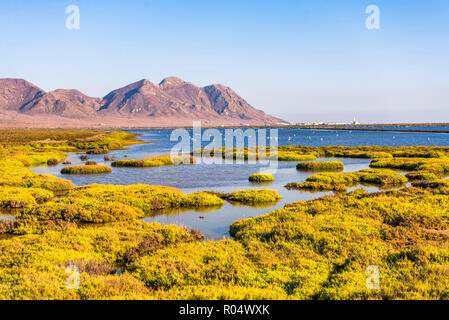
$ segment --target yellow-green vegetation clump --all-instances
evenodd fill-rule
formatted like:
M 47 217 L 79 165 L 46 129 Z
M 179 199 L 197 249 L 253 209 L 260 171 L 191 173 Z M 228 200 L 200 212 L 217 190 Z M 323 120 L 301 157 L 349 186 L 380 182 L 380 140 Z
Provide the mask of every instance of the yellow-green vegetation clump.
M 13 160 L 0 160 L 0 186 L 11 186 L 31 188 L 37 188 L 46 189 L 52 191 L 67 191 L 75 187 L 71 181 L 44 174 L 38 174 L 34 173 L 29 169 L 25 167 L 22 162 Z
M 315 191 L 327 191 L 346 192 L 348 187 L 356 186 L 361 183 L 364 184 L 375 185 L 381 187 L 385 187 L 402 186 L 409 181 L 406 177 L 391 170 L 385 169 L 366 169 L 355 172 L 347 173 L 322 173 L 308 177 L 304 183 L 290 183 L 285 186 L 288 189 L 308 190 Z
M 0 241 L 0 280 L 2 284 L 0 288 L 0 298 L 5 299 L 29 299 L 34 300 L 57 299 L 76 299 L 81 300 L 92 299 L 157 299 L 160 295 L 144 285 L 146 284 L 127 270 L 130 265 L 144 256 L 151 256 L 159 250 L 185 243 L 195 242 L 202 239 L 202 234 L 175 226 L 166 226 L 158 224 L 138 221 L 122 222 L 110 223 L 93 227 L 66 227 L 62 230 L 48 230 L 41 234 L 32 234 L 17 236 Z M 66 283 L 69 275 L 65 272 L 67 267 L 77 267 L 80 272 L 80 289 L 68 289 Z M 116 273 L 119 269 L 124 271 L 120 274 Z
M 49 164 L 63 161 L 66 157 L 65 151 L 74 151 L 102 149 L 118 149 L 137 142 L 134 134 L 125 132 L 115 131 L 79 130 L 12 129 L 10 130 L 0 130 L 0 186 L 11 186 L 33 188 L 41 188 L 53 191 L 64 191 L 72 189 L 74 186 L 72 182 L 49 175 L 41 174 L 35 174 L 26 167 Z
M 297 154 L 293 152 L 279 151 L 280 152 L 275 152 L 270 154 L 269 159 L 274 159 L 278 161 L 305 161 L 316 160 L 316 157 L 313 155 L 301 154 Z
M 402 186 L 408 182 L 408 180 L 406 177 L 391 170 L 365 169 L 354 173 L 358 176 L 360 184 L 361 183 L 371 184 L 379 186 Z
M 37 203 L 41 203 L 49 200 L 54 197 L 53 192 L 44 189 L 36 188 L 13 187 L 7 186 L 0 186 L 0 208 L 20 208 L 37 205 Z
M 190 164 L 194 163 L 193 157 L 189 156 L 175 156 L 165 155 L 163 156 L 159 156 L 141 160 L 125 159 L 112 162 L 111 165 L 114 167 L 155 167 L 173 165 Z
M 356 147 L 336 146 L 313 147 L 307 146 L 280 146 L 275 149 L 269 147 L 263 148 L 256 147 L 236 148 L 229 148 L 205 149 L 195 150 L 192 154 L 196 156 L 209 157 L 220 157 L 228 159 L 258 160 L 275 159 L 282 161 L 305 161 L 328 157 L 329 158 L 339 157 L 344 158 L 388 159 L 397 158 L 424 158 L 428 159 L 449 158 L 449 147 L 408 146 L 394 147 L 370 146 L 360 146 Z
M 439 180 L 440 178 L 440 176 L 439 176 L 433 172 L 424 170 L 419 170 L 421 171 L 413 171 L 406 174 L 406 177 L 411 181 L 423 180 L 430 181 Z
M 396 158 L 394 159 L 382 159 L 373 161 L 370 166 L 374 168 L 383 168 L 398 169 L 410 171 L 425 171 L 432 172 L 439 175 L 449 175 L 449 158 L 434 159 L 418 158 Z
M 315 162 L 301 162 L 296 165 L 297 170 L 312 171 L 342 171 L 344 168 L 344 164 L 340 161 L 319 161 Z
M 285 187 L 290 190 L 293 189 L 315 191 L 317 192 L 322 191 L 328 191 L 345 192 L 348 187 L 355 186 L 359 182 L 357 175 L 350 173 L 321 173 L 308 177 L 305 182 L 301 183 L 292 182 L 286 185 Z
M 440 158 L 449 157 L 449 147 L 425 146 L 402 146 L 398 147 L 384 146 L 359 146 L 355 147 L 339 146 L 309 147 L 311 146 L 286 146 L 284 147 L 279 147 L 280 150 L 288 148 L 297 152 L 313 154 L 319 157 L 331 157 L 354 158 L 380 159 L 385 158 Z
M 0 297 L 4 299 L 422 299 L 445 299 L 449 282 L 445 272 L 448 267 L 447 255 L 449 248 L 447 209 L 448 195 L 415 188 L 409 188 L 396 191 L 370 193 L 360 190 L 347 194 L 294 203 L 265 215 L 236 222 L 230 228 L 232 240 L 200 242 L 201 234 L 177 227 L 146 223 L 136 220 L 81 227 L 65 225 L 36 234 L 22 235 L 0 241 L 0 282 Z M 69 265 L 80 269 L 80 289 L 68 290 L 65 285 L 68 275 L 64 272 Z M 376 265 L 380 272 L 380 286 L 377 290 L 367 287 L 367 267 Z
M 273 151 L 270 147 L 262 148 L 257 147 L 231 148 L 222 147 L 221 149 L 205 149 L 195 150 L 191 155 L 203 157 L 220 157 L 224 159 L 243 160 L 260 160 L 295 161 L 317 160 L 315 155 L 298 152 L 287 147 L 280 146 L 280 147 Z
M 106 202 L 92 198 L 80 198 L 78 199 L 71 199 L 57 200 L 52 202 L 48 202 L 43 205 L 23 210 L 16 216 L 18 222 L 51 221 L 56 221 L 61 220 L 67 222 L 94 223 L 103 223 L 134 220 L 143 217 L 143 213 L 140 209 L 123 204 L 119 202 Z M 23 227 L 26 229 L 26 222 Z M 31 225 L 33 228 L 37 226 Z
M 251 182 L 261 183 L 266 182 L 270 182 L 274 181 L 274 176 L 270 174 L 257 173 L 249 176 L 248 180 Z
M 438 189 L 442 191 L 447 194 L 447 191 L 449 191 L 448 186 L 449 188 L 449 181 L 447 180 L 440 179 L 436 180 L 429 180 L 417 181 L 412 183 L 412 186 L 421 188 L 426 189 Z
M 278 201 L 282 198 L 276 190 L 262 189 L 251 189 L 247 190 L 235 191 L 226 196 L 226 199 L 232 202 L 238 202 L 238 203 L 254 205 L 266 203 L 274 203 Z
M 97 149 L 92 149 L 87 151 L 86 153 L 89 154 L 108 154 L 109 152 L 110 151 L 106 148 L 99 148 Z
M 198 192 L 190 194 L 186 194 L 182 192 L 177 188 L 161 186 L 154 186 L 142 184 L 125 186 L 115 185 L 102 185 L 95 184 L 81 187 L 79 187 L 73 190 L 65 197 L 60 200 L 63 201 L 75 202 L 81 198 L 93 198 L 103 202 L 118 202 L 129 206 L 138 208 L 147 214 L 152 210 L 156 210 L 174 208 L 180 208 L 184 207 L 189 208 L 216 206 L 224 205 L 224 201 L 217 196 L 203 192 Z
M 0 159 L 14 159 L 20 161 L 26 166 L 33 166 L 44 165 L 50 160 L 63 161 L 66 156 L 65 152 L 81 151 L 85 151 L 89 153 L 95 153 L 101 151 L 121 149 L 129 145 L 141 142 L 135 139 L 136 135 L 132 133 L 119 131 L 79 130 L 16 129 L 8 130 L 0 130 L 0 142 L 3 146 L 0 150 Z
M 288 278 L 294 275 L 298 277 L 294 286 L 285 288 L 291 298 L 318 299 L 438 299 L 446 297 L 446 291 L 449 283 L 444 272 L 448 265 L 446 255 L 449 251 L 447 210 L 444 205 L 447 195 L 440 195 L 412 188 L 400 190 L 370 194 L 363 191 L 354 192 L 344 196 L 325 197 L 320 199 L 306 202 L 302 201 L 291 205 L 282 210 L 276 210 L 264 216 L 239 221 L 233 224 L 230 231 L 234 239 L 245 244 L 252 249 L 257 248 L 267 254 L 270 248 L 274 250 L 269 256 L 255 253 L 266 270 L 273 270 L 277 265 L 275 256 L 281 252 L 292 250 L 292 258 L 287 260 L 282 274 Z M 366 270 L 369 265 L 378 266 L 380 273 L 380 289 L 374 290 L 366 286 L 367 275 Z M 274 282 L 280 281 L 280 274 L 276 273 Z M 296 267 L 293 272 L 294 261 Z
M 80 165 L 78 166 L 69 166 L 62 168 L 61 173 L 64 174 L 101 174 L 108 173 L 112 172 L 112 170 L 109 166 L 103 165 Z
M 111 185 L 91 185 L 76 188 L 64 196 L 45 203 L 39 206 L 31 206 L 22 210 L 17 214 L 15 224 L 8 229 L 3 230 L 3 233 L 21 234 L 34 233 L 41 233 L 58 225 L 94 223 L 99 224 L 123 221 L 131 221 L 139 219 L 153 210 L 176 208 L 201 208 L 222 206 L 224 202 L 220 197 L 204 192 L 198 192 L 190 194 L 186 194 L 175 188 L 144 185 L 116 186 Z

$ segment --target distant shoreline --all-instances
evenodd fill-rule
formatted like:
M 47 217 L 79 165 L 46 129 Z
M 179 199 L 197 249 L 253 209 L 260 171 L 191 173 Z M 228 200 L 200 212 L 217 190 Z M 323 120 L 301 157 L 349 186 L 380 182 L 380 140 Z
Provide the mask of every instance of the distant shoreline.
M 262 125 L 202 125 L 201 128 L 243 128 L 281 128 L 296 129 L 319 130 L 371 131 L 390 132 L 412 132 L 435 133 L 449 133 L 449 130 L 431 130 L 409 129 L 401 129 L 404 127 L 426 127 L 449 126 L 449 123 L 405 123 L 397 124 L 364 124 L 352 125 L 348 124 L 344 125 L 270 125 L 266 126 Z M 129 126 L 96 126 L 74 127 L 67 126 L 61 127 L 31 127 L 25 128 L 30 130 L 37 129 L 81 130 L 87 129 L 94 130 L 150 130 L 173 129 L 192 129 L 192 126 L 143 126 L 139 127 Z M 0 124 L 0 129 L 7 129 L 11 130 L 20 129 L 24 129 L 24 127 L 15 127 L 1 126 Z M 378 128 L 380 127 L 390 127 L 388 128 Z

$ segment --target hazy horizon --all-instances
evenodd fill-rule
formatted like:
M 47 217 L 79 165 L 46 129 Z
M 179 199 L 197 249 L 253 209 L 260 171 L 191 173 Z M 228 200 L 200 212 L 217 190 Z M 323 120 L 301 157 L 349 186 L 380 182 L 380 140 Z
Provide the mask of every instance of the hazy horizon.
M 449 57 L 449 2 L 445 1 L 356 1 L 341 1 L 329 4 L 325 1 L 244 1 L 233 1 L 213 3 L 202 1 L 130 1 L 125 5 L 118 1 L 74 1 L 70 2 L 44 1 L 37 3 L 7 0 L 0 2 L 0 27 L 5 31 L 1 42 L 0 58 L 2 62 L 0 78 L 23 78 L 47 91 L 61 88 L 78 90 L 90 96 L 102 97 L 112 90 L 144 78 L 156 83 L 169 76 L 175 76 L 199 86 L 220 83 L 232 88 L 254 107 L 293 123 L 313 121 L 350 122 L 355 115 L 361 123 L 449 122 L 449 92 L 448 87 Z M 368 30 L 364 22 L 369 15 L 364 12 L 368 5 L 377 5 L 380 10 L 380 30 Z M 80 11 L 80 30 L 66 29 L 67 5 L 77 5 Z

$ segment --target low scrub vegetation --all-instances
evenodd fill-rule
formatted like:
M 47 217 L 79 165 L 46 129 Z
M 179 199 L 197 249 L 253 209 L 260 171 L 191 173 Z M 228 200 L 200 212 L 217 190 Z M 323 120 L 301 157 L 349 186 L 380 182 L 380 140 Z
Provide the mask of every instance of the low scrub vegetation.
M 72 189 L 74 186 L 71 181 L 44 174 L 38 174 L 34 173 L 29 169 L 25 167 L 22 162 L 10 160 L 0 160 L 0 186 L 8 186 L 32 188 L 37 188 L 46 189 L 52 191 L 64 191 Z
M 173 165 L 190 164 L 194 163 L 193 157 L 189 156 L 176 156 L 172 157 L 169 155 L 164 155 L 166 156 L 161 156 L 140 160 L 127 159 L 115 161 L 110 164 L 114 167 L 155 167 Z
M 444 158 L 440 159 L 413 158 L 412 158 L 396 158 L 392 159 L 381 159 L 373 161 L 370 165 L 373 168 L 384 168 L 397 169 L 409 171 L 424 171 L 431 172 L 435 174 L 440 176 L 444 176 L 449 174 L 449 159 Z
M 257 174 L 253 174 L 247 179 L 251 182 L 262 183 L 266 182 L 270 182 L 274 181 L 274 176 L 270 174 L 255 173 Z
M 98 148 L 96 149 L 92 149 L 87 151 L 86 153 L 89 154 L 108 154 L 109 152 L 110 151 L 106 148 Z
M 0 208 L 20 208 L 34 206 L 38 204 L 49 200 L 54 197 L 53 192 L 44 189 L 36 188 L 13 187 L 7 186 L 0 186 Z
M 415 171 L 407 173 L 406 176 L 410 181 L 414 181 L 421 180 L 430 181 L 439 180 L 440 178 L 439 176 L 434 173 L 430 171 L 421 170 L 419 171 Z
M 385 169 L 367 169 L 349 173 L 322 173 L 308 177 L 304 183 L 290 183 L 285 186 L 288 189 L 308 190 L 315 191 L 327 191 L 346 192 L 348 187 L 352 187 L 361 184 L 375 185 L 381 187 L 386 187 L 401 186 L 405 185 L 408 181 L 406 177 L 391 170 Z
M 119 202 L 126 205 L 140 209 L 147 215 L 151 210 L 155 210 L 184 207 L 189 208 L 216 206 L 224 205 L 224 201 L 218 197 L 204 192 L 198 192 L 190 194 L 186 194 L 182 192 L 177 188 L 146 185 L 142 184 L 125 186 L 115 185 L 100 185 L 95 184 L 87 186 L 79 187 L 70 192 L 67 196 L 61 199 L 61 201 L 77 201 L 78 198 L 94 198 L 103 202 Z
M 31 194 L 35 198 L 42 197 L 42 193 L 30 189 L 28 196 L 23 202 L 28 201 L 30 206 L 23 205 L 24 209 L 19 212 L 16 217 L 16 224 L 3 232 L 15 234 L 39 233 L 57 226 L 64 226 L 72 224 L 101 224 L 122 221 L 131 221 L 139 219 L 146 215 L 150 215 L 153 210 L 176 208 L 196 208 L 219 207 L 225 203 L 222 199 L 212 194 L 201 192 L 186 194 L 175 188 L 144 185 L 116 186 L 109 185 L 90 185 L 76 188 L 64 196 L 45 203 L 39 206 L 31 198 Z
M 243 160 L 266 160 L 289 161 L 300 161 L 315 160 L 316 156 L 312 154 L 308 154 L 285 148 L 281 146 L 276 150 L 272 150 L 268 147 L 262 149 L 258 147 L 242 148 L 231 148 L 211 149 L 205 149 L 195 150 L 191 155 L 205 157 L 219 157 L 224 159 Z
M 274 203 L 282 198 L 276 190 L 262 189 L 251 189 L 247 190 L 235 191 L 227 195 L 226 199 L 232 202 L 236 202 L 238 203 L 254 205 L 266 203 Z
M 296 165 L 297 170 L 312 171 L 342 171 L 344 168 L 344 164 L 340 161 L 318 161 L 314 162 L 301 162 Z
M 109 166 L 103 165 L 98 165 L 93 164 L 89 165 L 71 166 L 64 167 L 61 171 L 62 174 L 101 174 L 108 173 L 112 172 L 112 170 Z

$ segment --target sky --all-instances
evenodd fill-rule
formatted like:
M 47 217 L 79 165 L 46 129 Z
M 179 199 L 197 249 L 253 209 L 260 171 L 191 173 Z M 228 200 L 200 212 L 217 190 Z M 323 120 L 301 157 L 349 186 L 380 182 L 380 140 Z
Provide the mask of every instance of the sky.
M 323 121 L 344 122 L 352 121 L 354 115 L 361 123 L 449 122 L 449 0 L 381 0 L 360 1 L 356 0 L 325 1 L 321 0 L 290 1 L 240 0 L 215 1 L 189 0 L 122 1 L 46 0 L 37 1 L 1 0 L 0 5 L 0 78 L 23 78 L 48 91 L 60 88 L 77 89 L 90 96 L 102 97 L 112 90 L 144 78 L 156 83 L 169 76 L 176 76 L 200 86 L 219 83 L 229 86 L 256 108 L 291 122 Z M 66 27 L 66 7 L 75 4 L 79 9 L 79 30 L 71 30 Z M 368 5 L 376 5 L 379 9 L 379 29 L 368 29 L 365 22 L 370 15 L 365 12 Z

